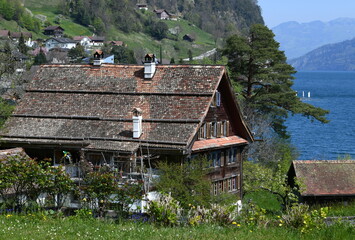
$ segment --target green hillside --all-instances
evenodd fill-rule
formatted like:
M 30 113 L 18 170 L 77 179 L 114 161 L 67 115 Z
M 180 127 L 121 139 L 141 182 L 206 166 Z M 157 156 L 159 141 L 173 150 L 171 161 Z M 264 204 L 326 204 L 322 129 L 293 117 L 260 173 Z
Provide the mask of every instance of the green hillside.
M 200 54 L 212 49 L 215 47 L 215 41 L 212 35 L 204 31 L 187 21 L 180 18 L 178 21 L 164 21 L 170 29 L 178 27 L 180 32 L 177 34 L 168 33 L 168 38 L 159 41 L 144 33 L 144 31 L 126 33 L 111 25 L 105 34 L 107 40 L 117 40 L 125 42 L 129 48 L 135 51 L 137 55 L 142 55 L 147 52 L 160 53 L 160 47 L 162 50 L 163 58 L 169 60 L 173 57 L 177 60 L 181 58 L 188 58 L 188 51 L 191 50 L 194 56 L 200 55 Z M 54 24 L 57 17 L 61 16 L 58 11 L 58 0 L 49 0 L 45 1 L 39 0 L 25 0 L 25 6 L 35 15 L 40 14 L 46 16 L 48 21 L 52 24 Z M 93 32 L 89 28 L 76 23 L 70 17 L 63 16 L 60 21 L 60 25 L 65 29 L 65 34 L 69 36 L 84 35 L 92 36 Z M 182 37 L 186 34 L 194 34 L 196 41 L 192 43 L 182 40 Z

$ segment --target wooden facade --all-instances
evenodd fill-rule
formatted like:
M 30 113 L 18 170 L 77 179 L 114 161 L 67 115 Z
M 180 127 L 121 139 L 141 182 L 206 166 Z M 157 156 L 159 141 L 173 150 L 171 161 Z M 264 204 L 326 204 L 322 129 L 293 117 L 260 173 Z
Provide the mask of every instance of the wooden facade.
M 210 159 L 212 172 L 209 176 L 213 184 L 212 192 L 216 194 L 227 192 L 241 194 L 242 176 L 242 163 L 241 154 L 244 148 L 253 138 L 243 119 L 224 66 L 174 65 L 156 65 L 152 79 L 145 78 L 145 65 L 125 65 L 103 64 L 99 66 L 87 65 L 43 65 L 38 68 L 22 100 L 0 134 L 5 143 L 3 147 L 23 147 L 28 155 L 39 159 L 50 158 L 54 164 L 65 164 L 73 178 L 80 177 L 80 164 L 85 162 L 96 168 L 108 166 L 116 170 L 126 178 L 148 174 L 154 174 L 156 162 L 161 160 L 174 161 L 183 161 L 202 155 Z M 138 138 L 134 137 L 133 109 L 140 109 L 142 119 L 140 125 L 142 134 Z

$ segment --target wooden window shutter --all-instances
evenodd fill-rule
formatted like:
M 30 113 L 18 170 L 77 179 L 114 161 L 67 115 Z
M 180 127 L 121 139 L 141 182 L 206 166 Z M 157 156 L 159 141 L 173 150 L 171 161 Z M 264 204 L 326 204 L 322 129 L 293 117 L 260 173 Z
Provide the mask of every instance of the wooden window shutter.
M 222 125 L 221 122 L 217 122 L 217 137 L 221 137 L 222 133 L 221 128 Z
M 230 122 L 228 121 L 226 121 L 226 136 L 228 137 L 230 134 Z
M 211 138 L 211 122 L 207 122 L 209 123 L 206 123 L 206 127 L 207 129 L 206 128 L 207 132 L 207 138 Z

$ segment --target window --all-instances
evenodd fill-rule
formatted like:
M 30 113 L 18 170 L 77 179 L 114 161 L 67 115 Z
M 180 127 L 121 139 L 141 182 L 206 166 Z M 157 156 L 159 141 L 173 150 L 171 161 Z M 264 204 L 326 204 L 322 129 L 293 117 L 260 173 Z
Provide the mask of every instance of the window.
M 237 152 L 237 148 L 230 148 L 229 151 L 229 157 L 228 161 L 229 159 L 228 163 L 235 163 L 236 161 Z
M 233 191 L 237 190 L 236 186 L 237 187 L 236 181 L 236 177 L 234 177 L 231 179 L 232 183 L 232 191 Z
M 221 151 L 216 151 L 209 153 L 207 158 L 211 163 L 211 167 L 217 167 L 221 166 Z
M 215 97 L 216 101 L 216 106 L 219 107 L 221 106 L 221 95 L 219 91 L 216 91 Z

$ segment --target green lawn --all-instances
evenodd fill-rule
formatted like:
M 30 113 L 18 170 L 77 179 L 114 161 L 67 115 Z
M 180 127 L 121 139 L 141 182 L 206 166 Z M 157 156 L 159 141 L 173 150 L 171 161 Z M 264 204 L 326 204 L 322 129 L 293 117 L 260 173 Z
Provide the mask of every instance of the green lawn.
M 55 219 L 43 217 L 41 220 L 38 217 L 26 216 L 21 217 L 17 216 L 0 216 L 0 239 L 34 239 L 38 240 L 53 239 L 131 239 L 170 239 L 174 240 L 181 239 L 202 239 L 206 240 L 213 239 L 264 239 L 339 239 L 343 240 L 352 239 L 355 233 L 354 228 L 344 225 L 338 225 L 311 232 L 302 235 L 298 230 L 294 230 L 281 227 L 255 228 L 229 226 L 225 227 L 214 225 L 203 225 L 196 227 L 156 227 L 153 225 L 128 222 L 117 224 L 109 221 L 93 220 L 82 220 L 74 218 L 63 218 Z

